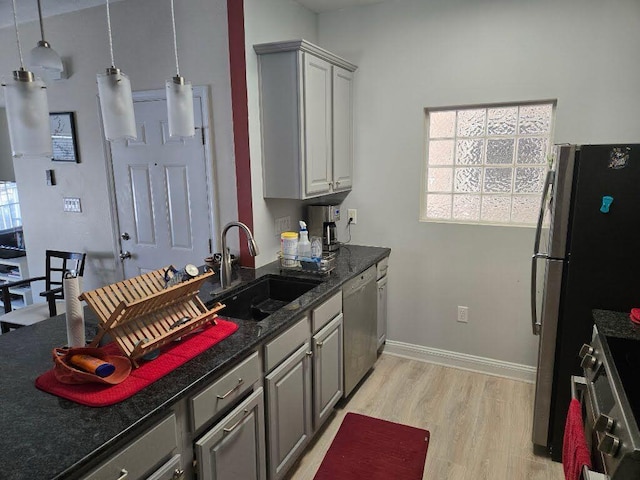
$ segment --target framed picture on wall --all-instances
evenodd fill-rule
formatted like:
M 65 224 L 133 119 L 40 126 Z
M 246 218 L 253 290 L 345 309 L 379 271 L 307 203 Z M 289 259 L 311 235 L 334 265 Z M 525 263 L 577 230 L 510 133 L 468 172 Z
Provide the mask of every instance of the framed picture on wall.
M 78 163 L 79 161 L 74 114 L 73 112 L 52 112 L 50 115 L 50 126 L 52 139 L 53 153 L 52 161 L 61 161 Z

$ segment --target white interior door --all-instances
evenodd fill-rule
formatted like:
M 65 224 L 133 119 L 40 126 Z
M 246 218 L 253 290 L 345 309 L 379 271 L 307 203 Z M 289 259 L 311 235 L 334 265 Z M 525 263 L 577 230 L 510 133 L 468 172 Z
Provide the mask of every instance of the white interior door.
M 112 143 L 112 157 L 116 203 L 119 227 L 121 251 L 131 253 L 130 258 L 123 259 L 124 275 L 128 278 L 172 264 L 180 268 L 189 263 L 200 265 L 209 252 L 211 235 L 209 190 L 207 181 L 206 156 L 202 132 L 202 110 L 199 98 L 194 98 L 196 136 L 188 139 L 171 139 L 168 134 L 166 99 L 158 99 L 134 101 L 138 138 L 134 141 Z

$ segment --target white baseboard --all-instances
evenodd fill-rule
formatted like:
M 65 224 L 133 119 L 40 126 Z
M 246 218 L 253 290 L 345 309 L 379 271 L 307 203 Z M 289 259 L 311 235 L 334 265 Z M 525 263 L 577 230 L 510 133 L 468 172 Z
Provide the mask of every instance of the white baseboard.
M 394 341 L 387 340 L 383 353 L 391 355 L 450 367 L 517 380 L 529 383 L 535 383 L 536 371 L 535 367 L 498 360 L 472 355 Z

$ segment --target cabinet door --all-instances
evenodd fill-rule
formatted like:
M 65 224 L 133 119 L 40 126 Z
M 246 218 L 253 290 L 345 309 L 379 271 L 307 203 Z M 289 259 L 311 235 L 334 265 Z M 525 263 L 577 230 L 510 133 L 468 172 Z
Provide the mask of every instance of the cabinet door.
M 377 327 L 378 349 L 382 346 L 386 340 L 387 326 L 387 277 L 385 276 L 377 281 L 377 286 L 378 290 L 377 295 Z
M 311 386 L 311 353 L 308 341 L 265 378 L 265 385 L 267 392 L 267 414 L 269 473 L 270 480 L 276 480 L 282 478 L 304 449 L 312 435 Z
M 332 140 L 332 72 L 331 65 L 327 62 L 304 52 L 303 86 L 304 110 L 304 140 L 305 144 L 304 173 L 305 184 L 304 193 L 307 197 L 330 192 L 332 179 L 332 154 L 331 150 Z
M 314 394 L 314 426 L 316 431 L 330 415 L 334 406 L 343 395 L 343 315 L 340 314 L 313 337 L 313 360 L 314 368 L 313 372 Z
M 201 437 L 195 444 L 198 469 L 198 478 L 202 480 L 266 480 L 264 417 L 264 406 L 263 389 L 259 388 L 221 421 Z
M 353 73 L 333 65 L 333 191 L 349 190 L 352 186 L 353 142 Z

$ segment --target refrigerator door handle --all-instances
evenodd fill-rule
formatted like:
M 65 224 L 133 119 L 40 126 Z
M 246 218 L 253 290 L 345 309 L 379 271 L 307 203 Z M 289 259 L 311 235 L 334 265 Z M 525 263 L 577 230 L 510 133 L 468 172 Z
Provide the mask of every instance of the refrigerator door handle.
M 541 323 L 538 319 L 537 310 L 537 297 L 536 293 L 537 285 L 537 259 L 542 258 L 546 259 L 549 258 L 548 254 L 539 252 L 542 228 L 544 220 L 545 206 L 546 199 L 554 180 L 554 171 L 550 170 L 547 174 L 541 202 L 536 231 L 534 245 L 534 253 L 531 262 L 531 313 L 532 331 L 534 335 L 540 335 Z

